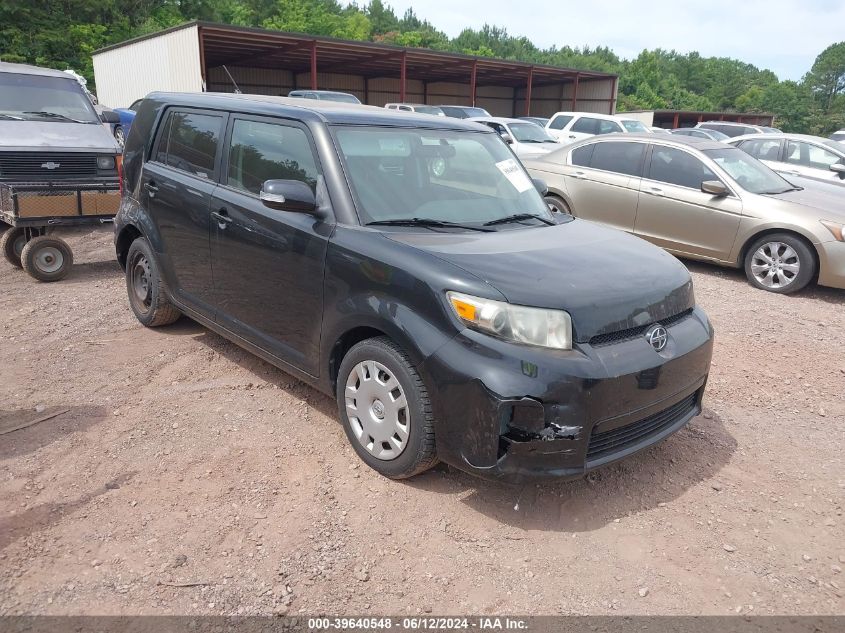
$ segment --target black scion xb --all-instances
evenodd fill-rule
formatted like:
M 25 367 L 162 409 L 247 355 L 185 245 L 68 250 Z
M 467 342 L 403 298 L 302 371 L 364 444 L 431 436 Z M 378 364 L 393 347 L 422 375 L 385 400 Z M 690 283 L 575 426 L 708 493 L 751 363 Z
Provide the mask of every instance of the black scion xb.
M 124 197 L 116 223 L 116 255 L 125 270 L 130 306 L 142 324 L 152 327 L 171 323 L 183 313 L 334 398 L 348 438 L 361 459 L 384 476 L 401 479 L 422 472 L 440 460 L 479 476 L 516 482 L 537 477 L 571 478 L 657 443 L 698 415 L 711 361 L 713 330 L 704 312 L 696 306 L 690 277 L 684 266 L 667 253 L 632 236 L 577 219 L 552 215 L 542 200 L 543 183 L 532 181 L 505 143 L 488 128 L 458 120 L 368 107 L 263 96 L 153 93 L 141 104 L 125 146 Z

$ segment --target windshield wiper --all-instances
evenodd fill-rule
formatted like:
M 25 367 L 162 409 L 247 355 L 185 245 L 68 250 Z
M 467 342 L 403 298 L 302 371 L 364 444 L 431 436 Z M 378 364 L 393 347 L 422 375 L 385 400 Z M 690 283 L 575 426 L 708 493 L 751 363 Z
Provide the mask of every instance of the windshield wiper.
M 792 187 L 780 190 L 766 191 L 761 192 L 761 195 L 775 195 L 795 191 L 803 191 L 805 188 L 798 186 L 794 186 Z
M 548 225 L 555 225 L 556 223 L 549 219 L 536 214 L 526 213 L 520 213 L 501 218 L 484 223 L 484 226 L 490 226 L 514 222 L 518 222 L 531 219 L 536 219 Z
M 367 226 L 416 226 L 432 228 L 459 228 L 484 232 L 491 232 L 495 230 L 478 226 L 426 218 L 410 218 L 408 219 L 393 219 L 373 221 L 365 224 Z
M 88 123 L 90 122 L 78 120 L 58 113 L 43 111 L 24 111 L 23 114 L 42 116 L 46 117 L 59 119 L 71 122 L 78 123 Z

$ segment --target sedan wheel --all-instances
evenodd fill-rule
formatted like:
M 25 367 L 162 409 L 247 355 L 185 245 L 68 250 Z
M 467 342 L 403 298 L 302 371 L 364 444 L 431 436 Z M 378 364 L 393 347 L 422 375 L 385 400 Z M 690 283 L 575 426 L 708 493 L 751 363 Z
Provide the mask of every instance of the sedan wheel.
M 786 244 L 779 242 L 767 242 L 759 247 L 754 253 L 751 265 L 752 272 L 760 284 L 768 288 L 777 289 L 785 288 L 795 281 L 800 271 L 801 265 L 797 252 Z
M 816 268 L 816 259 L 810 246 L 793 234 L 779 233 L 761 237 L 750 246 L 744 261 L 746 276 L 751 283 L 759 288 L 772 292 L 785 294 L 796 292 L 806 286 L 813 278 Z
M 564 215 L 573 215 L 571 210 L 567 203 L 561 199 L 555 196 L 546 196 L 544 200 L 552 213 L 558 213 Z

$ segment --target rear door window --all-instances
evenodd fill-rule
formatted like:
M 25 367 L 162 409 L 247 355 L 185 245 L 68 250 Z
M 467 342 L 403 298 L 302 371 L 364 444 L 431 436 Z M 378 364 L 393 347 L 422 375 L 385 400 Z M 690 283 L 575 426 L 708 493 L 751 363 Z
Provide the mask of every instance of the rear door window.
M 829 169 L 830 165 L 840 161 L 839 156 L 818 146 L 809 143 L 798 141 L 787 141 L 786 155 L 785 162 L 797 165 L 818 169 Z
M 215 162 L 220 138 L 223 119 L 222 115 L 207 114 L 188 111 L 170 110 L 162 127 L 155 155 L 155 160 L 171 167 L 205 179 L 213 179 L 215 175 Z
M 590 162 L 590 168 L 638 177 L 642 174 L 642 163 L 646 147 L 646 143 L 620 142 L 601 142 L 594 144 L 594 148 Z
M 653 149 L 650 163 L 646 178 L 653 180 L 689 188 L 700 189 L 702 182 L 708 180 L 718 180 L 718 178 L 701 160 L 686 152 L 673 148 L 655 145 Z

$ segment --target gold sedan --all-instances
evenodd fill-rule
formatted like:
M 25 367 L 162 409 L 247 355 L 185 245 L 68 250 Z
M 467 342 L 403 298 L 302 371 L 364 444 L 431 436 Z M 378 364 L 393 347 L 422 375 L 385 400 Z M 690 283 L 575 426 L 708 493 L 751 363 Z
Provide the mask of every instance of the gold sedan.
M 610 135 L 578 142 L 544 156 L 523 161 L 532 176 L 544 180 L 549 188 L 545 198 L 552 210 L 608 225 L 636 235 L 680 256 L 744 269 L 751 284 L 768 291 L 788 294 L 799 290 L 815 279 L 821 285 L 845 289 L 845 198 L 834 189 L 820 184 L 804 188 L 794 185 L 740 149 L 704 139 L 645 135 Z

